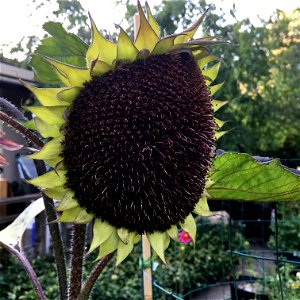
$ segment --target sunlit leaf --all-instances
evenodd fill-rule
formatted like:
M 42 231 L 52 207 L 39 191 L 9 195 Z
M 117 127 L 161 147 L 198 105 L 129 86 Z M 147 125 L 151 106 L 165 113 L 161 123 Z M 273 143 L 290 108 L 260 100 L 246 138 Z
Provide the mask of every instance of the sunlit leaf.
M 213 182 L 211 186 L 207 188 L 209 194 L 213 199 L 222 200 L 261 201 L 300 201 L 300 177 L 296 174 L 291 172 L 283 167 L 278 160 L 273 160 L 266 163 L 261 163 L 257 161 L 252 157 L 246 154 L 230 153 L 225 153 L 215 158 L 213 165 L 213 172 L 211 172 L 210 177 Z

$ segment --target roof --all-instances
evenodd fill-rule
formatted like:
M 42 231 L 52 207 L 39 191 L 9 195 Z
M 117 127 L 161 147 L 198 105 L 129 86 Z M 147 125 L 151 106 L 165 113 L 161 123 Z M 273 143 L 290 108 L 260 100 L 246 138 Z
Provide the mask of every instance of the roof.
M 34 83 L 34 72 L 30 70 L 23 69 L 12 65 L 1 62 L 0 63 L 0 82 L 4 82 L 14 84 L 21 85 L 20 79 L 26 82 L 27 83 Z

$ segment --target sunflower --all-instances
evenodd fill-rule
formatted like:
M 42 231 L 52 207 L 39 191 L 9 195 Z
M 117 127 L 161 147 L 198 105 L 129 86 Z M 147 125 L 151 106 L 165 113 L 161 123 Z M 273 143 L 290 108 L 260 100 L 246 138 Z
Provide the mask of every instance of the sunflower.
M 93 220 L 93 238 L 90 251 L 100 248 L 98 259 L 117 250 L 117 265 L 127 257 L 142 235 L 146 235 L 155 253 L 165 262 L 164 253 L 172 239 L 178 241 L 178 230 L 184 230 L 195 242 L 196 228 L 193 214 L 209 215 L 205 194 L 205 182 L 214 150 L 216 135 L 216 129 L 223 123 L 213 117 L 213 111 L 225 103 L 211 98 L 223 84 L 211 85 L 217 75 L 220 65 L 220 61 L 207 69 L 207 64 L 218 59 L 207 50 L 206 46 L 220 42 L 210 38 L 192 39 L 206 13 L 193 25 L 181 33 L 160 38 L 160 29 L 146 2 L 146 15 L 138 1 L 139 28 L 134 42 L 120 26 L 118 42 L 114 43 L 102 36 L 91 17 L 92 42 L 86 53 L 86 68 L 63 63 L 47 56 L 43 57 L 55 71 L 63 86 L 54 88 L 38 88 L 27 85 L 42 105 L 26 108 L 34 114 L 36 128 L 43 137 L 50 139 L 40 151 L 29 156 L 34 159 L 43 160 L 53 168 L 47 173 L 29 182 L 40 187 L 46 195 L 59 201 L 57 211 L 61 213 L 58 222 L 87 223 Z

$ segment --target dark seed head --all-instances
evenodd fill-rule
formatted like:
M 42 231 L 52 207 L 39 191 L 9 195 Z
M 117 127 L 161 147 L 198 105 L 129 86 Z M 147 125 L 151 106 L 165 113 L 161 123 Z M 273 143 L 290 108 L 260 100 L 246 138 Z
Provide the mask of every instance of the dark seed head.
M 133 231 L 142 232 L 164 231 L 184 220 L 193 209 L 203 191 L 205 178 L 209 166 L 214 140 L 214 125 L 209 92 L 197 64 L 189 53 L 185 52 L 173 55 L 150 56 L 144 59 L 124 64 L 100 77 L 94 77 L 85 87 L 76 99 L 69 115 L 65 131 L 65 138 L 63 155 L 67 168 L 67 184 L 75 193 L 80 205 L 99 218 L 118 228 L 123 227 Z

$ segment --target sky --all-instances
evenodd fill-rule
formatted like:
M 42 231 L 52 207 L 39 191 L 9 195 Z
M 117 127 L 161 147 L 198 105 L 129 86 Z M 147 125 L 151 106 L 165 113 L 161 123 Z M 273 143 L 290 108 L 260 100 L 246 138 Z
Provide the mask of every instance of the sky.
M 41 25 L 48 20 L 56 20 L 49 13 L 56 9 L 55 0 L 49 2 L 40 0 L 34 0 L 38 3 L 43 2 L 43 6 L 37 10 L 33 0 L 0 0 L 1 13 L 0 24 L 0 48 L 7 57 L 10 57 L 6 50 L 14 45 L 25 36 L 34 35 L 42 37 L 44 33 Z M 236 4 L 236 15 L 239 20 L 249 17 L 251 21 L 254 25 L 259 25 L 260 22 L 258 16 L 266 19 L 277 9 L 288 11 L 300 7 L 300 0 L 211 0 L 207 0 L 207 3 L 213 3 L 217 9 L 221 9 L 228 14 L 233 2 Z M 125 11 L 125 6 L 119 6 L 116 7 L 113 0 L 80 0 L 84 9 L 91 12 L 94 19 L 99 29 L 107 29 L 111 31 L 115 30 L 113 23 L 120 24 Z M 150 6 L 158 5 L 162 0 L 148 0 Z M 11 46 L 1 46 L 8 43 Z M 141 0 L 142 3 L 146 1 Z

